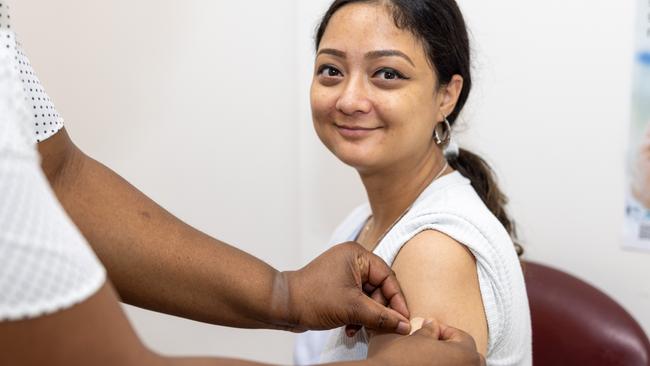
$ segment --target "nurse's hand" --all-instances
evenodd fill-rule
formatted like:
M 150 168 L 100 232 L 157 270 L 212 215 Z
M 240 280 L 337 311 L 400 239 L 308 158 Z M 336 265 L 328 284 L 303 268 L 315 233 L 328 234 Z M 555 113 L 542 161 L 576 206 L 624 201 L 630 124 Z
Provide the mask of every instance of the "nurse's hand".
M 334 246 L 298 271 L 282 273 L 287 277 L 289 296 L 288 303 L 290 330 L 299 332 L 311 329 L 329 329 L 347 325 L 361 325 L 367 328 L 403 334 L 410 334 L 409 314 L 404 296 L 392 270 L 382 259 L 371 253 L 358 244 L 350 242 Z
M 635 198 L 646 208 L 650 209 L 650 122 L 648 122 L 648 127 L 641 142 L 636 159 L 637 159 L 634 168 L 634 172 L 632 186 L 632 192 Z
M 402 365 L 417 366 L 486 366 L 485 360 L 479 352 L 473 339 L 470 335 L 458 329 L 441 324 L 433 320 L 428 320 L 419 330 L 415 331 L 412 335 L 395 340 L 368 357 L 367 364 L 371 366 L 387 365 L 396 366 Z

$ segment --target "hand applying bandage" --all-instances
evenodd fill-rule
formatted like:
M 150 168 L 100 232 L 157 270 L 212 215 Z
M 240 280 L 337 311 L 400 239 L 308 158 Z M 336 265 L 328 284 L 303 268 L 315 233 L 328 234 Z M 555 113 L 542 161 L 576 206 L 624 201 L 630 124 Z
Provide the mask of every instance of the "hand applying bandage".
M 385 262 L 356 243 L 346 243 L 335 246 L 298 271 L 282 273 L 287 279 L 289 317 L 292 331 L 300 332 L 309 329 L 329 329 L 344 325 L 361 325 L 370 329 L 409 335 L 410 327 L 408 320 L 409 314 L 403 294 L 393 272 Z M 368 297 L 364 291 L 372 290 L 373 296 Z
M 465 365 L 486 366 L 486 360 L 478 351 L 474 339 L 468 334 L 456 328 L 448 326 L 433 319 L 426 319 L 417 317 L 410 320 L 412 331 L 408 337 L 399 337 L 379 348 L 375 348 L 368 353 L 368 360 L 387 365 L 405 364 L 414 365 L 422 364 L 422 360 L 429 360 L 425 363 L 430 366 L 457 365 Z

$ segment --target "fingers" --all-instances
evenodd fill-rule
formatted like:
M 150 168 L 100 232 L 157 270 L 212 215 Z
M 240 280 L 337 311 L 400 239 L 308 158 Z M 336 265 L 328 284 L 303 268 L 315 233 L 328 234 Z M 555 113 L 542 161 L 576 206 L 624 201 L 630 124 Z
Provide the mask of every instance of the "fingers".
M 441 340 L 451 342 L 455 342 L 460 343 L 472 348 L 472 349 L 476 349 L 476 345 L 475 341 L 473 337 L 467 333 L 459 329 L 449 326 L 443 326 L 441 329 L 440 338 Z
M 399 292 L 393 292 L 392 296 L 388 294 L 385 290 L 390 287 L 382 287 L 382 294 L 388 301 L 388 306 L 401 314 L 407 318 L 411 317 L 407 306 L 406 299 L 399 288 Z M 398 287 L 396 278 L 392 275 L 392 279 L 389 279 L 390 282 L 394 282 Z
M 408 335 L 410 331 L 410 327 L 409 320 L 401 314 L 394 310 L 386 307 L 372 299 L 366 296 L 359 296 L 359 302 L 356 306 L 358 310 L 356 313 L 359 318 L 359 323 L 369 329 L 387 332 L 392 332 L 404 335 Z
M 363 290 L 366 294 L 370 294 L 374 292 L 376 289 L 376 287 L 367 282 L 363 284 Z
M 411 335 L 420 329 L 421 329 L 424 324 L 425 319 L 420 317 L 415 317 L 410 320 L 411 328 Z
M 377 289 L 370 295 L 371 299 L 384 306 L 388 306 L 389 304 L 388 300 L 386 299 L 380 289 Z
M 364 292 L 372 299 L 378 303 L 384 306 L 388 306 L 389 304 L 387 299 L 383 295 L 380 289 L 376 288 L 373 286 L 368 284 L 364 284 Z M 362 327 L 358 325 L 347 325 L 345 331 L 346 335 L 349 337 L 353 337 Z
M 370 289 L 374 287 L 374 291 L 380 290 L 381 296 L 387 300 L 390 307 L 400 313 L 407 318 L 410 316 L 405 298 L 393 271 L 390 268 L 381 258 L 367 251 L 364 251 L 359 254 L 361 256 L 358 263 L 367 265 L 360 267 L 364 289 Z
M 472 338 L 466 333 L 461 330 L 458 329 L 450 326 L 445 326 L 441 333 L 441 340 L 448 341 L 457 342 L 461 342 L 467 338 L 468 337 Z
M 459 329 L 444 324 L 434 319 L 425 319 L 417 317 L 411 320 L 412 329 L 416 329 L 421 323 L 421 328 L 412 332 L 412 334 L 418 334 L 436 338 L 443 341 L 462 343 L 470 345 L 474 345 L 475 343 L 473 337 L 467 333 Z
M 440 338 L 441 332 L 441 327 L 439 322 L 434 319 L 427 319 L 422 322 L 422 327 L 413 333 L 413 335 L 417 335 L 424 336 L 437 340 Z M 415 320 L 419 318 L 413 319 Z
M 428 319 L 423 322 L 423 327 L 413 334 L 425 335 L 444 342 L 452 342 L 456 343 L 461 347 L 457 349 L 463 350 L 464 355 L 471 358 L 465 364 L 477 365 L 486 366 L 486 361 L 483 355 L 477 351 L 475 340 L 467 333 L 459 329 L 438 322 L 434 319 Z

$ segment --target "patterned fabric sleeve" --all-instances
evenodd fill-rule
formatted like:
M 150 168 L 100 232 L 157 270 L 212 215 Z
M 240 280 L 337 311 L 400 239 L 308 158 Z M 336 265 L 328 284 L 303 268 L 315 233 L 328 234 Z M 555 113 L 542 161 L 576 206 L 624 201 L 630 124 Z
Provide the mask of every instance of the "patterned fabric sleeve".
M 12 48 L 3 46 L 0 50 L 0 321 L 13 320 L 36 317 L 70 307 L 92 296 L 106 280 L 105 270 L 93 252 L 67 215 L 57 200 L 40 168 L 39 159 L 29 120 L 32 120 L 31 105 L 25 101 L 24 86 L 14 64 L 16 54 Z M 2 37 L 10 40 L 11 34 L 3 30 Z
M 10 52 L 12 64 L 15 72 L 19 78 L 22 86 L 22 90 L 30 112 L 29 118 L 23 122 L 28 124 L 35 142 L 40 142 L 50 137 L 60 130 L 64 126 L 63 119 L 59 114 L 33 69 L 29 59 L 23 51 L 20 43 L 17 38 L 14 28 L 11 21 L 10 6 L 8 1 L 4 0 L 0 0 L 0 46 L 5 51 Z

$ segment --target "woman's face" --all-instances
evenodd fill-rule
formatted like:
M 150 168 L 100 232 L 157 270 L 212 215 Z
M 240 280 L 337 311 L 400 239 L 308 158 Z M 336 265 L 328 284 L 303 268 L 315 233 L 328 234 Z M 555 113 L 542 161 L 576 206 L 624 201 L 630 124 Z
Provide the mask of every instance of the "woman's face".
M 441 153 L 432 140 L 434 126 L 443 119 L 443 113 L 447 114 L 454 109 L 447 92 L 438 91 L 435 73 L 429 63 L 422 43 L 409 32 L 396 27 L 393 16 L 385 6 L 365 3 L 356 3 L 342 7 L 332 17 L 322 38 L 317 54 L 311 92 L 311 103 L 314 126 L 320 139 L 340 160 L 362 172 L 376 171 L 404 163 L 413 164 Z

